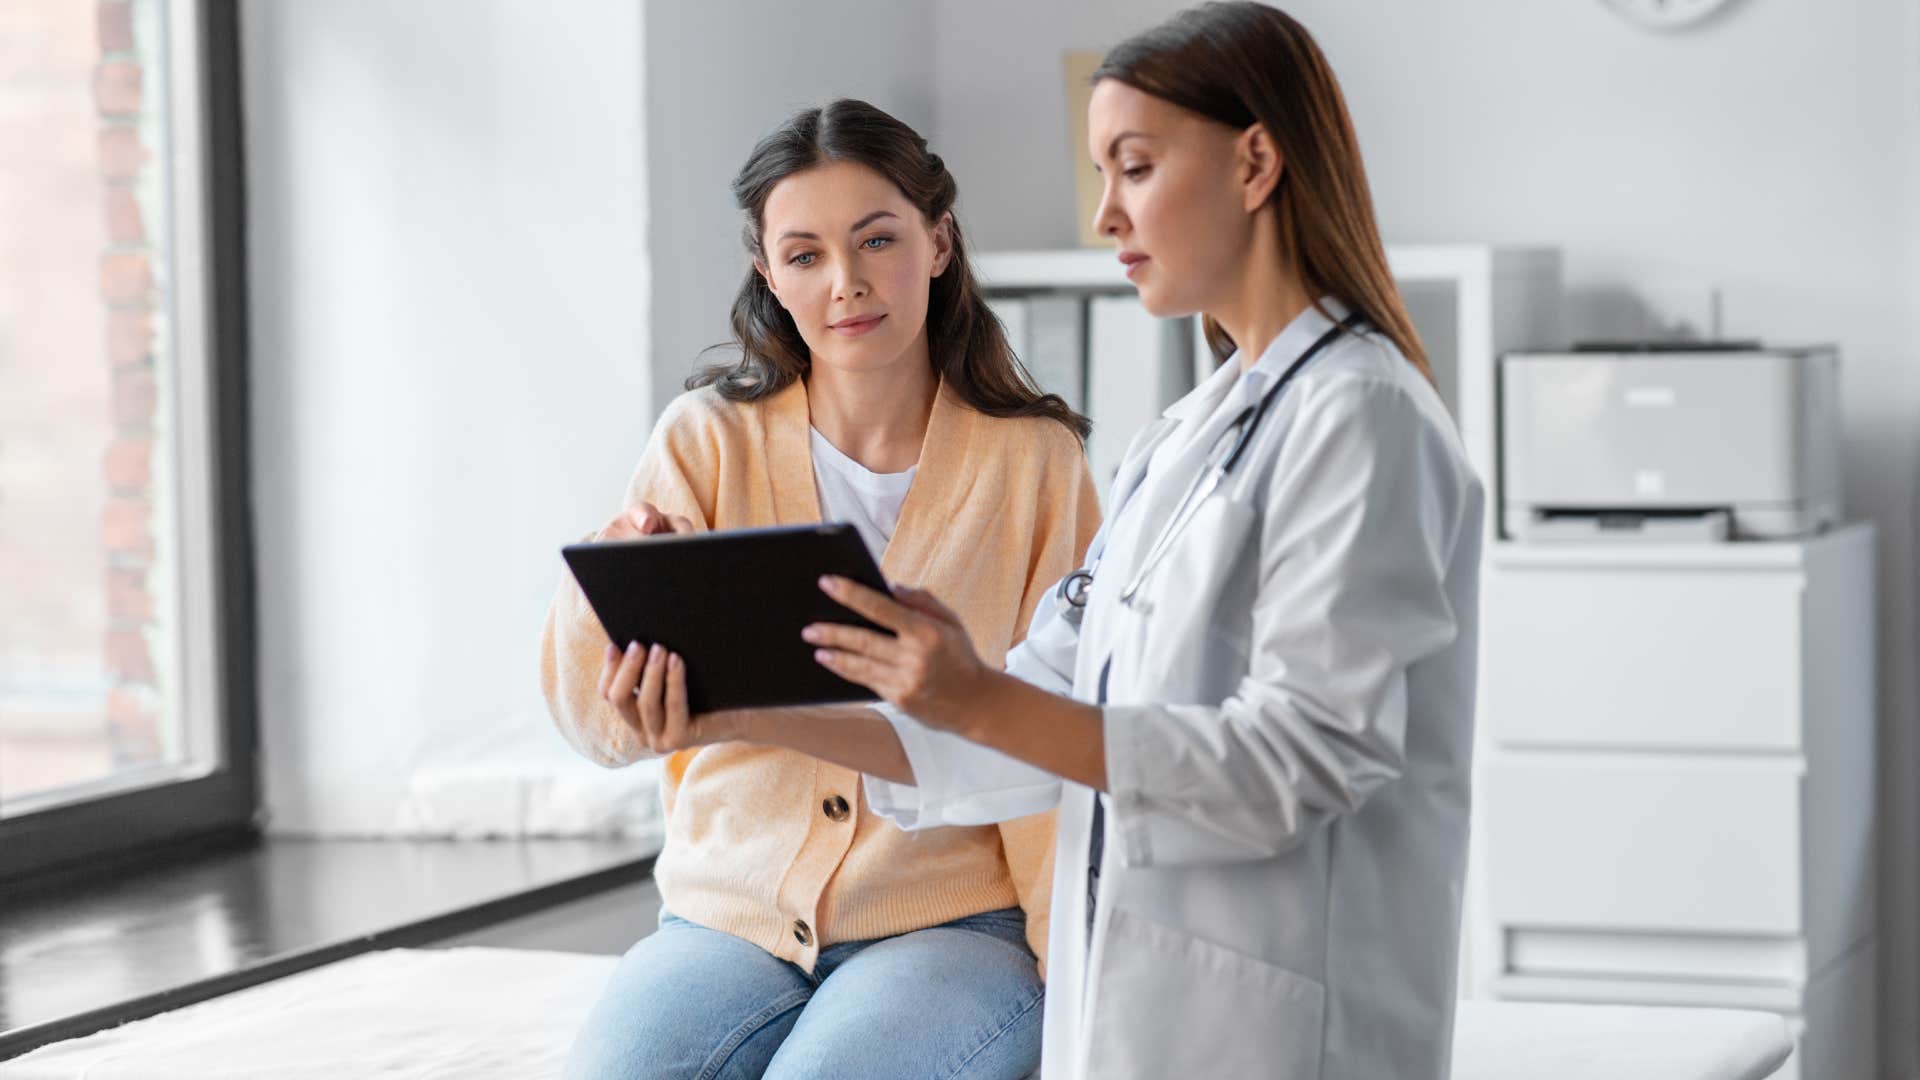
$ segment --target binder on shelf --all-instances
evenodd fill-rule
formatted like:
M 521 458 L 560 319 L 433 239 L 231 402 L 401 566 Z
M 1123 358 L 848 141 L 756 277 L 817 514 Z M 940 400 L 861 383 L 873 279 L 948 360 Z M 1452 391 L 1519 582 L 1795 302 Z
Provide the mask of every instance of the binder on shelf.
M 1031 373 L 1044 391 L 1059 394 L 1074 411 L 1085 412 L 1087 368 L 1086 318 L 1084 300 L 1078 297 L 1036 296 L 1028 300 L 1029 353 L 1024 357 Z
M 1164 399 L 1163 378 L 1165 332 L 1161 321 L 1148 314 L 1135 297 L 1125 296 L 1094 296 L 1088 300 L 1087 397 L 1088 413 L 1096 422 L 1087 447 L 1095 481 L 1103 495 L 1111 484 L 1132 435 L 1159 416 L 1171 399 Z M 1182 351 L 1182 358 L 1187 360 L 1190 375 L 1190 355 Z

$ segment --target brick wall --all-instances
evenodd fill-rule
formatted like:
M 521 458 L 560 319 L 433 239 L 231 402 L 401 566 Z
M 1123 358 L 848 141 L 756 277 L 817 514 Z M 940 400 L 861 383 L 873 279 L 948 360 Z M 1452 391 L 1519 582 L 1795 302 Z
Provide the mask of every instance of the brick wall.
M 161 155 L 154 152 L 163 119 L 158 74 L 143 67 L 136 34 L 153 31 L 136 16 L 133 0 L 99 0 L 97 12 L 100 53 L 93 86 L 99 121 L 99 156 L 108 244 L 99 259 L 99 290 L 106 309 L 105 341 L 109 368 L 112 434 L 102 462 L 107 498 L 102 520 L 108 621 L 103 655 L 110 689 L 106 699 L 106 730 L 115 765 L 151 762 L 161 756 L 160 689 L 154 660 L 156 524 L 154 450 L 160 401 L 155 352 L 160 281 L 165 276 L 156 231 Z
M 0 205 L 0 799 L 32 795 L 155 761 L 173 747 L 174 553 L 171 542 L 169 291 L 163 0 L 0 0 Z

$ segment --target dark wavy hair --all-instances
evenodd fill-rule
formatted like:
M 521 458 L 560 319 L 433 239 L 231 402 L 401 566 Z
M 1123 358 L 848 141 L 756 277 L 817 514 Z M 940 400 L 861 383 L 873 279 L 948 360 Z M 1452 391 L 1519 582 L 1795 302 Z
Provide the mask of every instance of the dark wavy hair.
M 746 216 L 743 241 L 754 261 L 766 263 L 762 237 L 765 203 L 778 182 L 792 175 L 829 162 L 856 162 L 887 178 L 933 225 L 954 209 L 957 185 L 943 161 L 911 127 L 867 102 L 844 99 L 797 113 L 758 143 L 731 185 L 737 204 Z M 957 219 L 951 226 L 952 253 L 944 272 L 932 279 L 926 320 L 931 366 L 961 401 L 982 413 L 998 417 L 1041 416 L 1058 420 L 1084 441 L 1092 424 L 1057 395 L 1042 393 L 1008 343 L 1003 327 L 988 307 L 971 268 Z M 749 267 L 733 304 L 730 327 L 739 358 L 700 369 L 686 381 L 688 390 L 711 385 L 727 400 L 749 402 L 772 396 L 806 374 L 811 363 L 809 350 L 792 319 L 755 269 Z
M 1260 123 L 1272 137 L 1285 168 L 1269 199 L 1277 212 L 1284 256 L 1310 296 L 1332 295 L 1359 312 L 1431 380 L 1426 354 L 1388 267 L 1358 143 L 1344 97 L 1328 62 L 1307 30 L 1285 12 L 1249 0 L 1203 3 L 1115 46 L 1092 75 L 1095 83 L 1109 78 L 1239 131 Z M 1230 337 L 1209 316 L 1204 323 L 1209 344 L 1222 360 L 1234 350 Z

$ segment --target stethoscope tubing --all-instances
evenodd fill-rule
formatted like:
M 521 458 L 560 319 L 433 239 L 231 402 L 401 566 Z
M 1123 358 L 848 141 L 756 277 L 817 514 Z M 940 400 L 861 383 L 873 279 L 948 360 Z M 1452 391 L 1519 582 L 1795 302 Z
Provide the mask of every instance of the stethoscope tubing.
M 1299 356 L 1255 405 L 1245 407 L 1217 437 L 1206 458 L 1213 459 L 1219 446 L 1226 446 L 1226 454 L 1196 477 L 1171 514 L 1120 597 L 1121 603 L 1134 607 L 1137 594 L 1208 497 L 1215 492 L 1243 457 L 1267 412 L 1302 368 L 1336 339 L 1364 322 L 1359 313 L 1352 313 L 1324 333 Z M 1074 572 L 1061 581 L 1056 600 L 1063 616 L 1076 623 L 1084 612 L 1093 579 L 1104 556 L 1104 551 L 1088 566 Z M 1116 519 L 1124 505 L 1115 509 Z

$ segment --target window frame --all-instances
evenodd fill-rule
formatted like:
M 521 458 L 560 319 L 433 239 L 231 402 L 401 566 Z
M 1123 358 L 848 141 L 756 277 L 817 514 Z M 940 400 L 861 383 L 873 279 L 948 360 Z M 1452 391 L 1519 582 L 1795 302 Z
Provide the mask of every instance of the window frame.
M 190 5 L 192 85 L 199 98 L 200 121 L 190 149 L 198 168 L 199 196 L 179 219 L 197 231 L 198 273 L 184 291 L 196 306 L 204 347 L 203 425 L 181 441 L 204 449 L 204 462 L 182 461 L 182 468 L 204 468 L 205 493 L 197 520 L 185 523 L 186 531 L 212 550 L 196 556 L 207 573 L 188 602 L 211 601 L 200 633 L 180 627 L 185 662 L 209 677 L 211 693 L 188 699 L 191 707 L 211 709 L 211 772 L 125 790 L 123 784 L 105 783 L 107 793 L 0 818 L 0 882 L 257 836 L 259 749 L 256 592 L 252 509 L 246 270 L 246 226 L 238 0 L 186 0 Z

